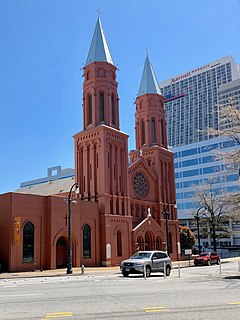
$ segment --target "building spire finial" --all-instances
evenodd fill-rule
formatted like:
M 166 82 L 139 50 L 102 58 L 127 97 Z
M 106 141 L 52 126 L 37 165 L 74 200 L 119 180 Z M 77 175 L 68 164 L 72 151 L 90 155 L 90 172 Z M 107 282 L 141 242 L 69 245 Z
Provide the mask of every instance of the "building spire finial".
M 148 46 L 146 46 L 146 54 L 147 58 L 148 56 L 149 51 Z
M 98 18 L 100 18 L 101 12 L 99 6 L 96 11 L 97 11 Z
M 86 63 L 86 65 L 93 62 L 106 62 L 110 63 L 114 65 L 106 39 L 103 30 L 100 18 L 100 12 L 99 7 L 97 11 L 98 13 L 98 17 L 97 21 L 89 51 Z

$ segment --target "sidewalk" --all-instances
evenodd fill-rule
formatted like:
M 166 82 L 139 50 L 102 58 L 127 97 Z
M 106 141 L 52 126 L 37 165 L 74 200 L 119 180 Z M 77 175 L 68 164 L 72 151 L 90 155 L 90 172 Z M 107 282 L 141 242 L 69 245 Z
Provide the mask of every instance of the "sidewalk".
M 62 269 L 47 270 L 43 270 L 42 273 L 40 270 L 25 272 L 2 273 L 0 273 L 0 279 L 6 279 L 29 278 L 39 277 L 68 276 L 77 276 L 82 275 L 81 269 L 80 267 L 77 267 L 73 268 L 73 273 L 69 275 L 67 274 L 66 273 L 66 268 Z M 85 267 L 84 275 L 88 275 L 111 274 L 121 273 L 120 270 L 119 266 L 116 266 L 112 267 Z M 189 260 L 185 260 L 181 261 L 172 261 L 173 269 L 179 268 L 177 267 L 180 266 L 180 268 L 190 267 L 194 266 L 193 260 L 190 260 L 190 266 L 189 264 Z M 231 258 L 222 259 L 220 263 L 226 263 L 232 261 L 240 261 L 240 257 L 235 257 Z
M 74 267 L 73 269 L 72 267 L 73 273 L 71 274 L 66 274 L 66 272 L 67 268 L 61 269 L 46 270 L 40 271 L 41 270 L 22 272 L 4 273 L 0 273 L 0 280 L 3 279 L 25 278 L 44 277 L 65 276 L 76 276 L 83 275 L 80 267 Z M 114 267 L 85 267 L 84 275 L 102 274 L 105 273 L 107 274 L 120 273 L 120 269 L 118 265 Z

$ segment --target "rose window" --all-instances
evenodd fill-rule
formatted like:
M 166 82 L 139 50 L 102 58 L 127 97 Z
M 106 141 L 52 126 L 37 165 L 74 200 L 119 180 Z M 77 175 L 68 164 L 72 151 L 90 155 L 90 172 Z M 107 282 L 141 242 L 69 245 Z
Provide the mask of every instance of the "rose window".
M 148 184 L 147 179 L 143 173 L 141 172 L 136 172 L 133 178 L 134 190 L 138 198 L 142 199 L 146 197 L 148 193 Z

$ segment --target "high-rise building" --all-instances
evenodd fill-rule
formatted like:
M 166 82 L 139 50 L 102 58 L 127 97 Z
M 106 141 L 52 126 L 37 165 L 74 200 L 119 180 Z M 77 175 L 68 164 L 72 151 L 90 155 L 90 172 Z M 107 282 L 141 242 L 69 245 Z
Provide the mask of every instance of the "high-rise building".
M 205 129 L 209 127 L 218 129 L 219 123 L 218 88 L 220 85 L 228 83 L 240 78 L 240 67 L 230 55 L 208 64 L 167 80 L 160 83 L 160 87 L 165 98 L 165 105 L 167 125 L 168 144 L 173 147 L 177 147 L 210 139 Z
M 229 173 L 227 172 L 226 165 L 215 157 L 217 149 L 224 151 L 233 150 L 240 147 L 235 141 L 230 141 L 220 137 L 215 137 L 208 135 L 207 129 L 211 127 L 215 129 L 222 129 L 226 127 L 226 121 L 220 117 L 220 111 L 221 107 L 230 104 L 240 109 L 240 69 L 238 65 L 230 55 L 160 83 L 160 87 L 165 98 L 165 103 L 167 126 L 168 141 L 174 152 L 175 156 L 175 174 L 178 211 L 178 215 L 180 224 L 189 226 L 193 229 L 197 227 L 194 221 L 194 215 L 200 207 L 196 202 L 195 197 L 197 186 L 207 184 L 213 177 L 217 175 L 214 187 L 222 192 L 236 192 L 240 191 L 239 175 L 238 171 Z M 233 235 L 229 238 L 222 239 L 218 242 L 218 246 L 240 246 L 240 232 L 239 223 L 229 221 L 229 228 Z M 211 239 L 205 239 L 202 243 L 205 247 L 211 245 Z

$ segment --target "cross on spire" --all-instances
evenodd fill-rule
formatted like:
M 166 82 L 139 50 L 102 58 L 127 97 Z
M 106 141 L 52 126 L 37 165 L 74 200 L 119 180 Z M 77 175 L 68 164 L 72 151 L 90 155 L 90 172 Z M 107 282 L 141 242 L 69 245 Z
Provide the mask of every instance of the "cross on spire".
M 146 54 L 148 57 L 149 50 L 147 45 L 146 48 Z
M 98 19 L 100 16 L 101 12 L 99 6 L 97 9 Z

